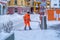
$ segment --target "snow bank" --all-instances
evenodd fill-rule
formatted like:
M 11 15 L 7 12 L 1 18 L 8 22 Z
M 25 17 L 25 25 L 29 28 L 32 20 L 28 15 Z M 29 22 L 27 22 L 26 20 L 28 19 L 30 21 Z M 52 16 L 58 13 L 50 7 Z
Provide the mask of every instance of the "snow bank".
M 47 21 L 47 26 L 49 27 L 50 26 L 54 26 L 60 24 L 60 21 Z
M 40 15 L 38 14 L 31 14 L 31 21 L 40 21 L 40 17 L 39 19 Z
M 14 26 L 20 23 L 21 24 L 19 25 L 24 25 L 21 23 L 23 23 L 22 20 L 22 16 L 23 18 L 22 14 L 21 16 L 17 14 L 12 14 L 14 15 L 3 15 L 1 16 L 0 14 L 0 29 L 1 31 L 3 27 L 3 23 L 5 25 L 7 25 L 8 22 L 11 21 L 13 22 L 13 26 L 16 27 Z M 20 21 L 21 21 L 21 22 L 20 22 Z
M 5 24 L 10 21 L 15 22 L 23 18 L 20 18 L 21 16 L 17 14 L 12 14 L 14 15 L 6 15 L 0 16 L 0 23 L 5 23 Z
M 0 35 L 0 40 L 4 40 L 13 34 L 13 32 L 9 33 L 7 33 L 1 32 Z

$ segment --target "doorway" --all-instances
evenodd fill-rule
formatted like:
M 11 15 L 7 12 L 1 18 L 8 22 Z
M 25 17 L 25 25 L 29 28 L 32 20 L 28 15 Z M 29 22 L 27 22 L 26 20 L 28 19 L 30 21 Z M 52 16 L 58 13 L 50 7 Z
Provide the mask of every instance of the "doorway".
M 6 9 L 5 11 L 5 6 L 3 6 L 3 14 L 4 16 Z
M 14 10 L 14 13 L 18 13 L 18 9 L 16 7 Z
M 34 10 L 32 6 L 30 10 L 31 12 L 32 14 Z

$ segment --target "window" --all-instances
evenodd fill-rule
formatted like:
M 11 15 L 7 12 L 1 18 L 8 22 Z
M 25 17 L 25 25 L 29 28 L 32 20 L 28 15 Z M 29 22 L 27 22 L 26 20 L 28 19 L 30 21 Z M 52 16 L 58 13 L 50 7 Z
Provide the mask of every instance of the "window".
M 28 3 L 30 0 L 27 0 Z
M 57 6 L 57 4 L 54 4 L 54 6 Z
M 46 4 L 49 5 L 51 4 Z
M 17 0 L 15 0 L 15 5 L 17 5 Z
M 9 0 L 8 5 L 10 5 L 10 1 Z
M 21 1 L 21 6 L 23 6 L 23 1 Z
M 15 12 L 18 12 L 17 8 L 15 8 Z
M 50 4 L 50 1 L 47 1 L 47 4 Z
M 30 5 L 30 3 L 27 3 L 27 5 Z
M 34 2 L 31 4 L 34 5 Z

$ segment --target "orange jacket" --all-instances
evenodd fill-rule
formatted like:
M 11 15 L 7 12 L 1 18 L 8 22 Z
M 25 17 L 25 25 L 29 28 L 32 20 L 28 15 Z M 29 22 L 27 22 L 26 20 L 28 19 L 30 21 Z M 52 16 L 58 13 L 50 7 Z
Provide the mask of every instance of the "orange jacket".
M 30 20 L 30 14 L 26 13 L 24 16 L 24 21 L 29 22 Z

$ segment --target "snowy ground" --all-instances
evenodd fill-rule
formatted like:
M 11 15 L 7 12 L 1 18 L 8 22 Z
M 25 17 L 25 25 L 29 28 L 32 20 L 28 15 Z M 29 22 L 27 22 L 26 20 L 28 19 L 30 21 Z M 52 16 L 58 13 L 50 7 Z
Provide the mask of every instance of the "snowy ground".
M 60 40 L 60 38 L 58 36 L 57 32 L 54 30 L 34 30 L 30 31 L 15 31 L 15 40 Z
M 21 31 L 19 30 L 24 30 L 24 25 L 23 21 L 24 23 L 23 19 L 23 15 L 13 14 L 14 15 L 10 15 L 6 16 L 8 15 L 0 16 L 0 24 L 4 24 L 2 23 L 6 24 L 8 21 L 12 21 L 14 23 L 13 27 L 14 26 L 15 40 L 60 40 L 60 36 L 58 35 L 60 35 L 60 31 L 56 30 L 55 31 L 56 27 L 58 30 L 59 27 L 60 29 L 59 25 L 58 28 L 57 27 L 58 26 L 54 26 L 60 24 L 60 21 L 47 21 L 47 23 L 48 29 L 46 30 L 41 30 L 40 27 L 39 23 L 40 22 L 39 18 L 39 15 L 37 14 L 33 14 L 35 15 L 31 14 L 31 20 L 34 21 L 39 21 L 39 22 L 31 22 L 31 26 L 33 30 L 27 31 Z M 0 29 L 2 26 L 3 25 L 0 25 Z M 3 34 L 2 36 L 4 36 Z M 27 27 L 27 29 L 28 29 L 28 28 Z M 1 34 L 0 33 L 0 35 L 1 35 Z

